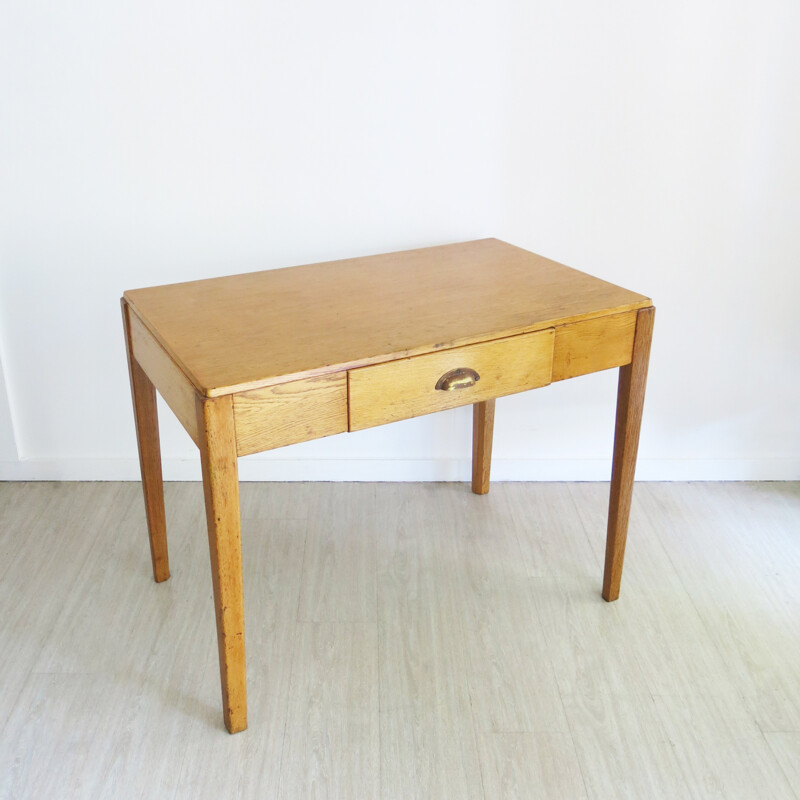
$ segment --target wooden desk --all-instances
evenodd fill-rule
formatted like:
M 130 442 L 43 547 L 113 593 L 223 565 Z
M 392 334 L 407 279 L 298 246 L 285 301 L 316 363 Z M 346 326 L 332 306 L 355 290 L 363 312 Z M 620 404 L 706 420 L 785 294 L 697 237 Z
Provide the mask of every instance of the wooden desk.
M 121 298 L 153 568 L 156 582 L 167 580 L 169 572 L 155 389 L 161 394 L 200 449 L 216 613 L 225 727 L 233 734 L 247 727 L 244 622 L 237 458 L 241 456 L 346 431 L 352 431 L 462 405 L 473 404 L 473 492 L 488 492 L 495 398 L 591 372 L 620 367 L 603 595 L 608 602 L 618 598 L 654 315 L 650 299 L 494 239 L 128 291 Z

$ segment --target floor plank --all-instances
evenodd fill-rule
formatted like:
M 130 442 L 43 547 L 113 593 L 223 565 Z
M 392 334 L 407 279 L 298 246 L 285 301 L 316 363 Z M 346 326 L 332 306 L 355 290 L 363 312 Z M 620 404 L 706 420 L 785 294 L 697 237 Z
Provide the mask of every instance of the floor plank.
M 567 733 L 502 733 L 498 734 L 481 734 L 479 738 L 484 792 L 486 798 L 502 798 L 506 800 L 526 800 L 532 797 L 557 798 L 561 800 L 585 800 L 587 794 L 571 735 Z
M 0 726 L 5 724 L 37 662 L 41 660 L 45 645 L 52 635 L 65 606 L 77 597 L 76 585 L 83 589 L 91 582 L 92 570 L 87 561 L 95 543 L 104 531 L 97 523 L 112 513 L 118 497 L 134 488 L 117 485 L 77 484 L 34 484 L 25 490 L 7 497 L 8 502 L 17 504 L 18 509 L 30 508 L 31 520 L 26 524 L 24 515 L 4 513 L 14 521 L 13 536 L 3 535 L 3 541 L 16 540 L 10 550 L 5 572 L 0 580 L 0 608 L 2 612 L 0 638 Z M 4 495 L 9 491 L 1 484 Z
M 513 487 L 498 484 L 490 495 L 470 497 L 452 512 L 457 524 L 461 574 L 459 604 L 462 610 L 464 647 L 466 652 L 473 718 L 477 730 L 483 732 L 513 732 L 568 731 L 546 633 L 535 601 L 541 581 L 535 577 L 546 559 L 534 561 L 525 557 L 520 541 L 527 531 L 528 515 L 521 514 L 509 499 L 517 499 Z M 558 523 L 553 502 L 537 506 L 543 528 L 552 531 Z M 527 674 L 530 678 L 520 682 L 519 675 Z
M 794 800 L 794 794 L 784 774 L 775 768 L 776 758 L 755 722 L 741 701 L 726 694 L 704 692 L 682 697 L 671 696 L 654 698 L 658 718 L 673 747 L 691 796 L 698 799 L 715 797 L 726 800 L 745 800 L 749 798 L 766 797 L 784 800 Z
M 764 735 L 774 755 L 782 767 L 785 777 L 793 788 L 796 797 L 800 799 L 800 732 L 772 732 Z
M 378 797 L 380 792 L 380 773 L 378 683 L 376 625 L 372 623 L 304 623 L 299 623 L 292 672 L 288 715 L 280 774 L 279 797 L 285 799 L 304 797 L 335 798 Z
M 588 795 L 591 800 L 613 797 L 637 800 L 641 798 L 665 799 L 689 797 L 689 793 L 679 761 L 657 715 L 652 699 L 648 696 L 599 693 L 598 694 L 568 695 L 563 697 L 575 748 Z
M 307 537 L 299 611 L 299 619 L 306 622 L 376 622 L 377 587 L 375 552 L 377 512 L 376 489 L 372 484 L 320 484 L 314 494 L 309 511 Z
M 464 503 L 465 486 L 445 485 L 429 486 L 399 485 L 379 487 L 380 519 L 378 546 L 378 604 L 381 764 L 381 797 L 388 800 L 395 798 L 483 798 L 472 716 L 464 645 L 457 521 L 452 509 Z

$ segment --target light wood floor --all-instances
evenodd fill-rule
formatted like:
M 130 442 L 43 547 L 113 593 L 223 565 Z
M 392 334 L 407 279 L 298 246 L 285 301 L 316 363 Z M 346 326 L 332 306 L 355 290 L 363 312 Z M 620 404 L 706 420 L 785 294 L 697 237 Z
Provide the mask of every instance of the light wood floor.
M 638 484 L 635 495 L 621 600 L 609 606 L 600 599 L 606 484 L 495 484 L 487 497 L 474 496 L 463 484 L 242 484 L 250 728 L 232 738 L 223 729 L 202 490 L 198 484 L 169 484 L 167 494 L 172 580 L 158 586 L 151 579 L 139 484 L 0 484 L 0 798 L 344 798 L 348 800 L 470 798 L 800 798 L 800 484 Z

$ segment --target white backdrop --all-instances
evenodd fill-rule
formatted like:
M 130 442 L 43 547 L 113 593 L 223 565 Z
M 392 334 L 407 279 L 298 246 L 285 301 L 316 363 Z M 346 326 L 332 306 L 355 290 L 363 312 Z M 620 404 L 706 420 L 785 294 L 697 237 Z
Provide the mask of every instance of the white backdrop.
M 437 0 L 306 2 L 151 2 L 6 0 L 0 32 L 0 158 L 0 396 L 0 449 L 0 478 L 136 478 L 137 466 L 118 301 L 125 288 L 495 236 L 652 296 L 658 309 L 640 457 L 639 478 L 799 478 L 800 466 L 800 7 L 796 0 L 644 2 Z M 509 479 L 597 479 L 608 477 L 616 379 L 615 370 L 498 401 L 493 477 Z M 269 479 L 465 479 L 468 473 L 470 413 L 459 410 L 242 459 L 242 477 Z M 162 437 L 167 478 L 197 478 L 200 470 L 191 441 L 164 407 Z

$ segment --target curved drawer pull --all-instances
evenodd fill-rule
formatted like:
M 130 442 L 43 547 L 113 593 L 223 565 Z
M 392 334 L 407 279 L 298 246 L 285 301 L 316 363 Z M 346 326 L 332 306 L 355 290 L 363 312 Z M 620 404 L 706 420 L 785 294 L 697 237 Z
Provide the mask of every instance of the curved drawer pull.
M 474 370 L 470 368 L 456 368 L 446 373 L 440 377 L 435 386 L 435 390 L 448 391 L 457 390 L 467 388 L 474 385 L 480 379 L 480 375 Z

